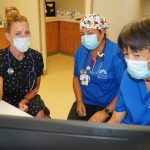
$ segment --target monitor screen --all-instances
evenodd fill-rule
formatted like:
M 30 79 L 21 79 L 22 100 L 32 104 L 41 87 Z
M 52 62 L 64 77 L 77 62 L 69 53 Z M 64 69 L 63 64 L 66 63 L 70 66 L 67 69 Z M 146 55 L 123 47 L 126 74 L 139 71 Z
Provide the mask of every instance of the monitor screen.
M 150 150 L 150 127 L 146 126 L 136 126 L 118 125 L 114 125 L 103 123 L 90 123 L 82 121 L 69 121 L 61 120 L 45 119 L 29 118 L 25 117 L 5 116 L 0 116 L 0 149 L 3 150 L 109 150 L 113 149 L 114 150 Z

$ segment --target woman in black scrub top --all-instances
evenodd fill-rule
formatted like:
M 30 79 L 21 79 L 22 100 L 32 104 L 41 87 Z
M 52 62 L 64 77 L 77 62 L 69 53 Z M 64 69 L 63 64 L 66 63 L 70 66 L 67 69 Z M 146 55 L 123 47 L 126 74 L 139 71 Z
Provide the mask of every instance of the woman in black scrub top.
M 13 7 L 11 7 L 5 10 L 6 18 L 5 27 L 6 37 L 10 42 L 10 46 L 2 50 L 0 50 L 0 98 L 9 103 L 17 107 L 33 116 L 37 117 L 44 118 L 49 116 L 49 111 L 47 107 L 45 105 L 41 98 L 37 93 L 39 89 L 41 76 L 43 73 L 43 60 L 42 56 L 39 52 L 29 48 L 30 40 L 30 34 L 29 25 L 26 17 L 21 15 L 20 14 L 17 8 Z

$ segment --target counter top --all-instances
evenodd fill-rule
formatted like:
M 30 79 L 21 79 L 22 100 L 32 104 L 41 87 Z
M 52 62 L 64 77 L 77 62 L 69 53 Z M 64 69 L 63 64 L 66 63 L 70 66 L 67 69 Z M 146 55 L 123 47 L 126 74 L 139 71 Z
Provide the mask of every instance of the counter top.
M 0 25 L 0 28 L 4 28 L 4 26 L 2 25 Z
M 46 22 L 50 22 L 59 21 L 71 22 L 76 23 L 80 23 L 80 18 L 72 18 L 58 17 L 46 17 Z

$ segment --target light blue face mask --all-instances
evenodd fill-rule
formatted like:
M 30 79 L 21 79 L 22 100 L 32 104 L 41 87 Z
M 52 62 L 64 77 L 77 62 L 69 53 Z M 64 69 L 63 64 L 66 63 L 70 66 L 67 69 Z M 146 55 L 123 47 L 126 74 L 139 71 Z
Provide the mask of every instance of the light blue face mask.
M 127 70 L 128 72 L 133 78 L 138 79 L 145 79 L 149 77 L 150 77 L 150 70 L 148 68 L 148 61 L 142 61 L 132 60 L 126 59 L 127 65 Z
M 81 42 L 83 45 L 85 47 L 89 50 L 94 50 L 100 43 L 97 39 L 97 35 L 93 34 L 95 35 L 85 35 L 81 37 Z

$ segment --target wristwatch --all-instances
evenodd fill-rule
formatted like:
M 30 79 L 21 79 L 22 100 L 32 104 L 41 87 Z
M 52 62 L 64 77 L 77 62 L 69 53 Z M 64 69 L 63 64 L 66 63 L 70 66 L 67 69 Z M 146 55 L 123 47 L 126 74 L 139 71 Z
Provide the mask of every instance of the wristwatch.
M 112 112 L 109 110 L 110 109 L 106 107 L 104 110 L 107 115 L 110 116 L 112 115 Z

